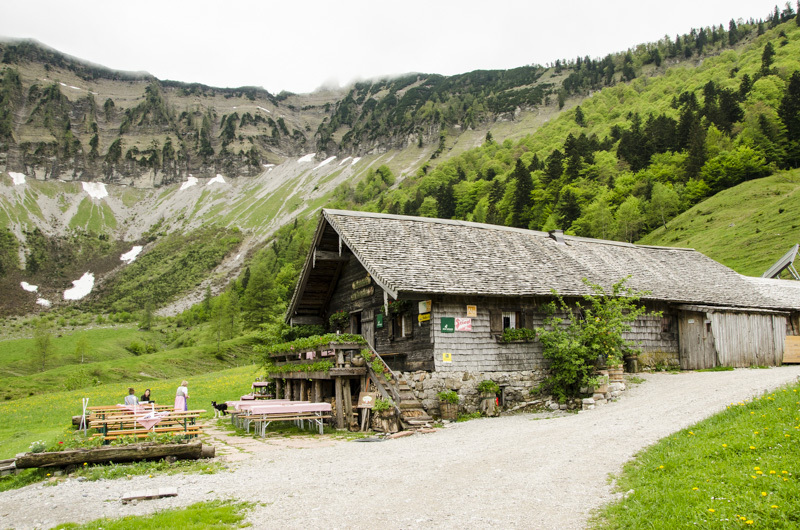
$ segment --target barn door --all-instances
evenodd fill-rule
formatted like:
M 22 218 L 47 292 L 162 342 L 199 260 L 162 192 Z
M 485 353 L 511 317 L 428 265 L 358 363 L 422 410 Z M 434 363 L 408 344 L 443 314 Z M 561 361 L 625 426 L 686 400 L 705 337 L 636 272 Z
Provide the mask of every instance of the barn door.
M 705 312 L 683 311 L 678 316 L 679 328 L 679 338 L 680 360 L 681 369 L 687 370 L 710 368 L 716 367 L 716 354 L 710 320 L 707 322 Z
M 361 333 L 364 338 L 371 347 L 375 348 L 374 339 L 375 334 L 374 317 L 374 309 L 364 309 L 361 314 Z

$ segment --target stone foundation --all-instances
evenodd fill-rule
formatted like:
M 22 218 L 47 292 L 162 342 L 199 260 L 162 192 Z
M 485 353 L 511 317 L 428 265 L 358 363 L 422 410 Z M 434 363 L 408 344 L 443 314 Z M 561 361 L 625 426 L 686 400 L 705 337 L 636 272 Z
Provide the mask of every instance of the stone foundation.
M 436 393 L 446 390 L 455 390 L 459 395 L 459 410 L 464 413 L 472 413 L 479 410 L 481 398 L 476 386 L 483 380 L 492 380 L 501 387 L 501 395 L 506 409 L 531 401 L 531 390 L 537 387 L 544 379 L 546 375 L 544 370 L 533 371 L 493 372 L 430 372 L 424 371 L 404 372 L 403 375 L 417 398 L 421 401 L 426 410 L 432 415 L 439 416 L 439 401 Z

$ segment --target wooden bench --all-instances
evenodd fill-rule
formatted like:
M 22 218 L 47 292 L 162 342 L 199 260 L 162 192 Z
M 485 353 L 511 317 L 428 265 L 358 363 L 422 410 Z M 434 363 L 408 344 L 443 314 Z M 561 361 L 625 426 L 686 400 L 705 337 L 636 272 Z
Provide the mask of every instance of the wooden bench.
M 122 437 L 131 436 L 139 438 L 146 438 L 150 433 L 161 434 L 184 435 L 195 437 L 203 433 L 203 425 L 193 425 L 186 428 L 182 426 L 158 427 L 147 429 L 142 428 L 136 429 L 121 429 L 111 430 L 94 434 L 92 438 L 102 438 L 105 440 L 113 440 Z
M 304 422 L 309 420 L 309 424 L 316 423 L 319 428 L 319 433 L 323 435 L 323 420 L 331 418 L 331 405 L 327 403 L 292 403 L 251 406 L 249 412 L 241 418 L 245 421 L 246 432 L 249 432 L 249 426 L 251 422 L 261 430 L 262 438 L 266 433 L 266 427 L 274 421 L 292 421 L 300 423 L 300 427 L 304 429 Z

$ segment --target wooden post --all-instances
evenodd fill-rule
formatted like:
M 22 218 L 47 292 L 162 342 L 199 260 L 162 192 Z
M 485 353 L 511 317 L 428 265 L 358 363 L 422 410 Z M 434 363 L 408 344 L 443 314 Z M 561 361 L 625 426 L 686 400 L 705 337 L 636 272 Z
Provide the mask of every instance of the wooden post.
M 300 380 L 300 401 L 305 401 L 307 396 L 307 393 L 306 389 L 307 383 L 305 379 L 301 379 L 303 380 Z
M 313 402 L 318 403 L 322 402 L 322 381 L 320 380 L 315 380 L 314 383 L 314 391 Z
M 282 380 L 280 379 L 275 379 L 275 398 L 278 399 L 280 398 L 282 389 Z
M 286 383 L 285 394 L 285 399 L 291 400 L 292 398 L 292 391 L 293 381 L 289 379 L 288 379 L 284 382 Z
M 344 429 L 343 404 L 343 394 L 342 377 L 335 377 L 335 388 L 336 410 L 336 429 Z
M 353 415 L 351 388 L 350 378 L 344 380 L 344 386 L 343 390 L 344 396 L 344 405 L 346 421 L 345 424 L 348 430 L 352 422 Z

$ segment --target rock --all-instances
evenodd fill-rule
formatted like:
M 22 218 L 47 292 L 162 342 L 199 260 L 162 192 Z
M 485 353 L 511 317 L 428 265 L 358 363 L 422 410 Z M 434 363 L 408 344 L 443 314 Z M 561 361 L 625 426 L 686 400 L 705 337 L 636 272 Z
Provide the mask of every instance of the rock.
M 621 396 L 623 392 L 619 391 L 611 391 L 610 394 L 612 398 L 617 398 Z
M 597 400 L 596 398 L 595 403 L 597 405 L 603 405 L 607 403 L 607 400 L 605 399 L 601 399 Z
M 77 480 L 79 482 L 84 482 L 88 479 L 86 477 L 80 476 L 82 477 L 78 477 Z
M 595 404 L 595 400 L 591 398 L 584 398 L 582 401 L 582 406 L 593 405 Z
M 605 394 L 599 393 L 594 393 L 592 397 L 595 401 L 605 399 Z
M 417 433 L 422 434 L 428 434 L 437 432 L 437 429 L 431 428 L 421 428 L 416 430 Z
M 405 437 L 414 435 L 414 431 L 401 431 L 392 434 L 388 436 L 389 439 L 393 439 Z
M 552 410 L 559 410 L 560 407 L 558 403 L 554 402 L 552 402 L 548 404 L 548 407 Z
M 568 408 L 567 404 L 560 404 L 559 407 L 560 410 L 567 410 Z

